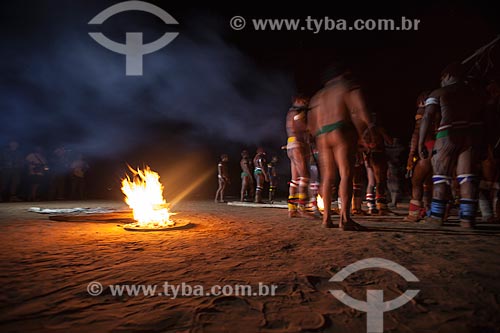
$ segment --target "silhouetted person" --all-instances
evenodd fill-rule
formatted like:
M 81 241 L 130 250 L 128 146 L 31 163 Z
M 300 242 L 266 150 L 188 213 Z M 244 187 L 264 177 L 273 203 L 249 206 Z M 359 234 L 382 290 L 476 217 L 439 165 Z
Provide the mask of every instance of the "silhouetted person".
M 28 154 L 26 158 L 26 162 L 28 167 L 28 176 L 29 190 L 28 201 L 40 201 L 40 188 L 44 185 L 47 174 L 49 168 L 47 160 L 45 156 L 41 147 L 37 146 L 32 153 Z
M 500 187 L 498 182 L 500 175 L 500 85 L 495 80 L 491 80 L 486 87 L 489 94 L 483 117 L 484 121 L 484 134 L 483 153 L 481 157 L 481 167 L 482 175 L 479 188 L 479 205 L 483 222 L 493 223 L 494 222 L 498 223 L 500 216 L 500 200 L 496 201 L 496 216 L 493 208 L 494 204 L 494 199 L 498 196 Z
M 13 202 L 20 201 L 18 195 L 24 164 L 24 157 L 22 153 L 19 149 L 19 144 L 16 140 L 11 140 L 6 148 L 3 152 L 0 162 L 0 177 L 1 187 L 0 198 Z
M 417 101 L 417 111 L 415 117 L 415 125 L 410 144 L 410 150 L 407 162 L 407 172 L 411 177 L 412 189 L 408 215 L 405 219 L 406 221 L 415 222 L 425 218 L 427 211 L 430 210 L 430 204 L 432 196 L 432 167 L 430 155 L 424 159 L 419 158 L 418 149 L 418 145 L 420 133 L 420 124 L 425 112 L 425 102 L 431 91 L 425 91 L 418 96 Z M 435 136 L 439 120 L 434 119 L 429 127 L 433 128 L 427 132 L 424 143 L 428 151 L 432 152 L 435 142 Z
M 70 173 L 70 162 L 69 151 L 63 146 L 61 146 L 56 148 L 53 152 L 50 165 L 51 167 L 50 171 L 51 179 L 50 178 L 49 196 L 50 200 L 64 200 L 66 197 L 67 185 L 68 177 Z
M 387 156 L 385 150 L 385 144 L 392 144 L 392 138 L 388 135 L 383 127 L 377 125 L 372 128 L 372 135 L 367 138 L 367 145 L 368 149 L 366 153 L 365 165 L 367 168 L 367 172 L 369 181 L 369 185 L 367 188 L 367 193 L 368 205 L 370 214 L 386 215 L 388 213 L 387 198 L 387 169 L 388 171 Z M 372 119 L 375 123 L 375 115 L 372 113 Z M 374 194 L 376 198 L 372 198 Z
M 253 201 L 256 203 L 263 203 L 262 197 L 262 193 L 264 189 L 264 183 L 269 181 L 269 177 L 267 173 L 267 167 L 266 154 L 263 148 L 259 147 L 253 160 L 254 168 L 254 174 L 256 182 L 255 200 Z
M 331 190 L 338 171 L 340 177 L 339 193 L 342 203 L 339 227 L 345 230 L 359 230 L 366 229 L 351 219 L 350 213 L 353 184 L 352 175 L 357 149 L 358 133 L 363 133 L 366 128 L 371 129 L 373 126 L 358 84 L 354 81 L 348 69 L 340 64 L 333 66 L 326 72 L 324 88 L 319 91 L 311 100 L 308 121 L 310 132 L 316 136 L 316 142 L 319 152 L 320 173 L 322 178 L 321 191 L 324 201 L 325 207 L 323 215 L 323 227 L 333 227 L 331 220 Z M 372 130 L 368 130 L 369 135 Z
M 450 186 L 453 174 L 456 170 L 456 178 L 460 188 L 460 223 L 462 227 L 474 227 L 477 207 L 477 187 L 478 179 L 475 164 L 479 158 L 475 148 L 476 142 L 483 125 L 480 118 L 481 105 L 480 98 L 463 82 L 464 72 L 462 67 L 458 62 L 450 65 L 441 74 L 441 87 L 430 94 L 425 103 L 425 113 L 421 123 L 419 141 L 419 150 L 421 159 L 428 158 L 431 153 L 425 146 L 425 139 L 435 115 L 439 114 L 441 119 L 439 125 L 432 157 L 433 175 L 433 198 L 431 204 L 431 216 L 427 221 L 441 225 L 445 216 L 447 187 Z
M 388 159 L 387 162 L 388 167 L 387 176 L 387 186 L 389 190 L 391 198 L 390 208 L 397 208 L 397 204 L 401 199 L 401 190 L 402 168 L 402 155 L 405 149 L 401 143 L 400 144 L 399 138 L 393 138 L 392 144 L 386 144 L 385 150 Z
M 293 103 L 286 116 L 287 146 L 287 154 L 290 160 L 291 172 L 292 178 L 290 182 L 288 204 L 288 213 L 291 218 L 299 215 L 306 216 L 306 211 L 305 209 L 308 202 L 309 173 L 308 162 L 310 152 L 309 143 L 309 133 L 307 127 L 307 117 L 308 99 L 301 96 L 297 96 L 293 98 Z
M 242 171 L 241 174 L 241 182 L 240 201 L 244 201 L 245 199 L 249 200 L 253 200 L 254 194 L 254 183 L 252 175 L 252 162 L 249 155 L 248 151 L 244 150 L 241 153 L 240 167 Z
M 273 156 L 271 160 L 268 164 L 269 186 L 269 201 L 270 203 L 274 203 L 278 183 L 278 179 L 277 168 L 278 158 L 277 156 Z
M 221 203 L 225 202 L 224 199 L 224 194 L 226 187 L 226 186 L 230 184 L 230 181 L 228 172 L 227 163 L 229 159 L 227 154 L 223 154 L 222 156 L 221 154 L 220 160 L 217 167 L 218 167 L 218 188 L 216 192 L 215 198 L 215 202 Z
M 82 154 L 79 154 L 76 159 L 72 162 L 70 167 L 71 169 L 71 198 L 74 199 L 82 200 L 86 199 L 86 176 L 89 169 L 89 165 L 85 159 L 84 159 Z

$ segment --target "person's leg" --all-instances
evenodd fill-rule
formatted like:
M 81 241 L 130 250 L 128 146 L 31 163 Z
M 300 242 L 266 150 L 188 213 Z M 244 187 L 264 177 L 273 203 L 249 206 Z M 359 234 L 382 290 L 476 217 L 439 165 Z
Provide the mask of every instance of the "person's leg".
M 381 215 L 385 215 L 388 211 L 386 194 L 387 178 L 387 160 L 384 153 L 373 153 L 371 158 L 376 184 L 376 195 L 375 199 L 378 212 Z
M 338 145 L 334 151 L 334 156 L 336 164 L 338 165 L 340 177 L 339 191 L 339 195 L 341 199 L 342 204 L 340 212 L 340 225 L 347 223 L 350 219 L 350 213 L 352 193 L 353 189 L 352 183 L 352 173 L 351 171 L 354 164 L 354 160 L 353 156 L 349 156 L 349 148 L 345 145 Z
M 450 142 L 449 137 L 436 139 L 436 143 L 434 148 L 436 153 L 431 160 L 433 171 L 432 182 L 433 180 L 433 192 L 430 217 L 425 220 L 433 224 L 441 225 L 445 219 L 447 200 L 447 194 L 451 185 L 451 178 L 452 170 L 454 167 L 454 162 L 457 156 L 456 152 L 455 145 Z
M 298 197 L 299 177 L 299 173 L 297 165 L 297 148 L 291 148 L 286 151 L 290 160 L 291 174 L 291 178 L 289 187 L 288 208 L 288 214 L 290 218 L 299 216 L 297 212 L 298 206 Z
M 297 167 L 299 185 L 298 190 L 298 208 L 299 212 L 303 215 L 307 214 L 306 210 L 306 206 L 308 202 L 308 191 L 310 176 L 309 170 L 305 155 L 305 147 L 300 147 L 295 149 L 296 153 L 295 159 Z
M 11 184 L 10 193 L 11 197 L 11 201 L 20 201 L 19 196 L 18 198 L 19 192 L 19 187 L 21 183 L 21 178 L 22 170 L 20 169 L 14 169 L 13 172 Z
M 370 214 L 374 214 L 378 213 L 378 212 L 375 205 L 375 177 L 374 172 L 372 166 L 367 163 L 365 163 L 367 178 L 366 199 L 368 207 L 368 213 Z
M 226 186 L 226 182 L 223 178 L 221 181 L 221 183 L 220 198 L 220 202 L 224 202 L 224 195 Z
M 481 213 L 483 222 L 493 222 L 495 219 L 493 212 L 493 198 L 492 191 L 494 183 L 495 177 L 495 168 L 493 156 L 488 156 L 488 158 L 482 161 L 481 166 L 482 175 L 481 180 L 479 184 L 479 206 Z
M 243 202 L 245 197 L 245 193 L 248 191 L 248 185 L 247 178 L 246 176 L 242 176 L 241 188 L 240 195 L 240 201 Z
M 340 214 L 340 220 L 339 227 L 345 230 L 358 231 L 367 229 L 352 220 L 350 216 L 351 206 L 351 201 L 353 193 L 353 187 L 352 170 L 355 162 L 356 140 L 350 137 L 348 132 L 346 137 L 341 137 L 337 142 L 337 144 L 334 149 L 334 156 L 335 162 L 338 166 L 340 176 L 339 193 L 342 203 Z
M 396 166 L 392 163 L 388 163 L 387 180 L 387 185 L 388 193 L 390 197 L 390 204 L 391 208 L 396 208 L 399 198 L 399 178 L 397 174 L 398 171 Z
M 422 172 L 424 176 L 423 188 L 422 203 L 423 207 L 421 217 L 424 218 L 428 214 L 430 214 L 430 210 L 432 198 L 433 184 L 432 178 L 433 174 L 432 163 L 430 158 L 429 158 L 422 161 Z
M 322 226 L 330 228 L 334 226 L 331 220 L 331 213 L 332 191 L 332 181 L 337 171 L 337 167 L 334 161 L 333 151 L 328 144 L 326 140 L 326 135 L 323 135 L 317 138 L 317 142 L 319 153 L 319 163 L 320 173 L 322 178 L 321 180 L 320 193 L 323 199 L 324 204 L 324 208 Z
M 220 178 L 218 178 L 218 189 L 217 189 L 215 197 L 214 202 L 219 202 L 219 198 L 221 194 L 222 188 L 222 179 Z
M 352 214 L 357 216 L 357 214 L 361 215 L 365 212 L 362 211 L 362 193 L 363 171 L 363 164 L 358 164 L 354 167 L 353 174 L 353 189 L 352 210 Z
M 478 178 L 473 167 L 473 152 L 471 146 L 459 154 L 457 164 L 457 178 L 456 178 L 460 188 L 460 223 L 462 227 L 474 227 L 477 207 L 477 201 L 478 194 L 477 188 Z
M 426 180 L 426 178 L 430 178 L 426 173 L 426 169 L 425 164 L 429 163 L 429 159 L 423 160 L 419 159 L 415 165 L 411 181 L 412 183 L 412 189 L 410 202 L 408 215 L 405 219 L 406 221 L 415 222 L 419 221 L 422 218 L 421 213 L 424 206 L 422 201 L 424 189 L 424 183 Z
M 275 181 L 273 177 L 274 176 L 269 176 L 270 178 L 269 187 L 269 191 L 268 195 L 269 201 L 270 203 L 274 203 L 274 198 L 276 189 L 275 185 Z

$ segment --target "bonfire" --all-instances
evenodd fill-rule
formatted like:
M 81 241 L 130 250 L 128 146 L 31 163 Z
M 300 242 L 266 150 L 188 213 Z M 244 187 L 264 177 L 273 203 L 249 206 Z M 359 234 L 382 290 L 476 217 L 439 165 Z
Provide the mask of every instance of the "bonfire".
M 125 227 L 130 226 L 143 229 L 161 229 L 173 226 L 176 223 L 169 218 L 173 214 L 169 211 L 167 203 L 163 196 L 163 186 L 159 180 L 160 176 L 155 172 L 151 170 L 147 165 L 143 170 L 139 169 L 135 170 L 129 167 L 133 175 L 131 179 L 128 174 L 122 181 L 122 185 L 121 189 L 125 196 L 125 201 L 132 210 L 135 223 L 131 225 L 125 225 Z

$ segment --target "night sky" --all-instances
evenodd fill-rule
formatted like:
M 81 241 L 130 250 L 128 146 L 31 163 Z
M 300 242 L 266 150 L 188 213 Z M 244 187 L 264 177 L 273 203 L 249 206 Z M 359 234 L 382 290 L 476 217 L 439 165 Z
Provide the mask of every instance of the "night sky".
M 391 135 L 408 142 L 412 130 L 416 97 L 421 91 L 436 88 L 439 83 L 439 72 L 450 62 L 464 59 L 499 33 L 499 22 L 494 9 L 475 2 L 469 5 L 420 3 L 404 8 L 380 5 L 369 7 L 357 2 L 341 5 L 336 2 L 328 7 L 306 3 L 299 6 L 289 5 L 274 10 L 263 4 L 182 8 L 182 2 L 150 1 L 164 9 L 179 22 L 178 26 L 168 26 L 155 16 L 144 12 L 125 12 L 108 19 L 102 26 L 92 27 L 87 24 L 96 14 L 118 1 L 5 1 L 2 11 L 2 47 L 0 105 L 0 144 L 12 139 L 20 141 L 26 153 L 35 145 L 41 145 L 49 152 L 57 145 L 64 144 L 74 151 L 82 152 L 93 163 L 95 179 L 101 179 L 95 193 L 117 182 L 126 162 L 132 165 L 148 164 L 160 171 L 179 166 L 180 162 L 214 170 L 218 154 L 230 153 L 232 173 L 238 174 L 239 151 L 244 148 L 253 152 L 258 145 L 264 146 L 270 154 L 279 154 L 282 160 L 281 172 L 287 172 L 288 161 L 279 148 L 285 141 L 284 117 L 294 93 L 301 92 L 311 96 L 319 88 L 321 71 L 336 57 L 348 59 L 363 85 L 370 110 Z M 419 31 L 350 31 L 323 31 L 317 34 L 309 31 L 253 31 L 249 28 L 237 32 L 230 28 L 229 19 L 239 14 L 249 21 L 253 18 L 304 18 L 308 16 L 352 19 L 407 18 L 421 19 Z M 154 41 L 167 31 L 179 31 L 179 36 L 162 50 L 144 56 L 144 76 L 125 76 L 125 56 L 107 50 L 90 38 L 88 32 L 101 32 L 114 41 L 124 43 L 126 32 L 144 32 L 144 42 Z M 188 169 L 192 175 L 200 171 L 196 168 Z

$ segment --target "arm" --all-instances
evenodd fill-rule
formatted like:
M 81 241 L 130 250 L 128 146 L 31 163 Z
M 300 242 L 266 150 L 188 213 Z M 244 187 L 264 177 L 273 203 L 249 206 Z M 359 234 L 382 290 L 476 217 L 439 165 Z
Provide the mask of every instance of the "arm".
M 246 174 L 250 175 L 252 174 L 250 170 L 248 160 L 243 160 L 245 161 L 242 161 L 241 165 L 243 172 L 248 173 Z
M 229 183 L 230 183 L 229 175 L 228 174 L 227 165 L 223 164 L 222 169 L 222 175 L 223 179 Z
M 367 110 L 363 96 L 360 89 L 355 89 L 348 93 L 345 101 L 348 108 L 351 114 L 351 118 L 356 126 L 358 131 L 361 136 L 369 136 L 370 138 L 374 136 L 373 129 L 375 126 L 372 122 L 371 118 Z
M 218 176 L 223 177 L 224 175 L 223 166 L 221 162 L 219 162 L 218 165 Z
M 436 98 L 429 98 L 426 102 L 425 112 L 420 124 L 418 144 L 419 153 L 420 159 L 424 159 L 428 158 L 429 154 L 424 144 L 425 137 L 426 137 L 430 127 L 432 120 L 437 112 L 439 112 L 439 107 L 437 103 L 435 103 Z
M 262 171 L 264 175 L 265 181 L 268 182 L 269 182 L 269 174 L 268 174 L 266 166 L 267 166 L 267 162 L 264 158 L 261 160 L 262 166 Z
M 417 150 L 418 148 L 419 135 L 421 120 L 423 116 L 422 115 L 422 114 L 417 113 L 416 117 L 415 118 L 415 125 L 410 144 L 410 150 L 407 162 L 407 170 L 411 170 L 413 167 L 414 161 L 413 161 L 416 156 L 418 156 Z

